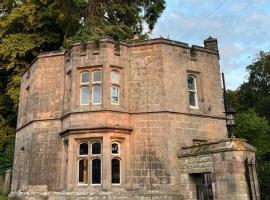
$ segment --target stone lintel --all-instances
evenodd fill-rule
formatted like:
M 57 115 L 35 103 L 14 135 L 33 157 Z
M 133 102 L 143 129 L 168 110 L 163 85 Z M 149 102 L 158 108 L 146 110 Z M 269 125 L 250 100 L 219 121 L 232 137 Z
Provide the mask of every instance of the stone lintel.
M 133 129 L 129 127 L 110 126 L 109 126 L 97 126 L 99 127 L 83 128 L 70 128 L 63 131 L 58 134 L 63 137 L 72 134 L 79 134 L 87 132 L 96 133 L 104 133 L 108 132 L 123 133 L 129 134 L 131 133 Z
M 221 140 L 216 142 L 212 142 L 184 147 L 178 152 L 178 156 L 179 158 L 184 157 L 189 157 L 198 155 L 202 155 L 215 153 L 229 151 L 246 151 L 255 152 L 256 150 L 255 148 L 247 143 L 246 140 L 237 138 L 231 138 L 229 139 Z

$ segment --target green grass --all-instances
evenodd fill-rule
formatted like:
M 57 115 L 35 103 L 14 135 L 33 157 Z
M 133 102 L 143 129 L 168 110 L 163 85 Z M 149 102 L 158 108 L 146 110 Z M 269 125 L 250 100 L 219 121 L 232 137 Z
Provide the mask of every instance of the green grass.
M 0 200 L 8 200 L 8 198 L 9 197 L 5 196 L 0 195 Z

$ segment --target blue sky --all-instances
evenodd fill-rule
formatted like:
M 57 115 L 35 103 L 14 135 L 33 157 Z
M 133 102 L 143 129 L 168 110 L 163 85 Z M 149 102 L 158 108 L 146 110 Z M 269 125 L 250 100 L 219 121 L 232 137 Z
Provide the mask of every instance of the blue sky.
M 221 70 L 225 73 L 226 79 L 227 87 L 231 89 L 236 89 L 241 83 L 245 81 L 247 74 L 245 67 L 249 64 L 256 58 L 256 54 L 260 51 L 270 51 L 270 0 L 184 0 L 166 0 L 166 9 L 158 21 L 150 37 L 154 38 L 162 36 L 175 40 L 202 46 L 204 40 L 210 35 L 218 39 L 221 58 L 220 62 L 221 66 Z M 223 5 L 219 9 L 206 19 L 206 16 L 213 12 L 219 5 Z M 198 26 L 194 29 L 194 25 Z

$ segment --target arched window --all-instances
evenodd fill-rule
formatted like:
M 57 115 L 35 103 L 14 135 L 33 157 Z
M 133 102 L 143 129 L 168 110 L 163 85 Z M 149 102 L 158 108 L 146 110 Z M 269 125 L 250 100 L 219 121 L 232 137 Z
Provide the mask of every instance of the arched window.
M 102 81 L 102 71 L 100 70 L 95 70 L 93 73 L 93 79 L 92 80 L 93 84 L 97 83 L 101 83 Z
M 119 84 L 119 72 L 116 70 L 111 70 L 111 82 L 114 83 Z
M 92 184 L 101 184 L 101 160 L 98 158 L 94 159 L 92 161 Z
M 101 143 L 99 142 L 93 142 L 92 145 L 92 155 L 100 155 L 101 153 Z
M 85 71 L 81 73 L 81 84 L 87 84 L 91 81 L 89 79 L 90 75 L 89 77 L 89 72 L 87 71 Z
M 83 159 L 79 160 L 79 183 L 82 184 L 87 184 L 88 182 L 88 160 L 86 159 Z
M 93 72 L 92 83 L 92 103 L 95 104 L 101 104 L 102 102 L 102 71 L 100 70 L 96 70 Z
M 79 155 L 88 155 L 88 143 L 81 143 L 79 146 Z
M 91 141 L 78 143 L 78 183 L 81 184 L 101 184 L 102 180 L 101 179 L 101 174 L 102 154 L 102 145 L 101 141 L 97 140 L 96 140 Z
M 82 71 L 80 77 L 80 104 L 83 105 L 89 105 L 91 100 L 92 105 L 93 104 L 101 104 L 102 102 L 102 70 L 100 69 L 91 69 L 91 75 L 89 71 Z M 90 96 L 90 92 L 91 94 L 91 99 Z
M 113 69 L 112 71 L 111 69 L 111 103 L 113 104 L 117 104 L 118 106 L 120 99 L 120 75 L 118 70 Z
M 112 184 L 118 184 L 122 183 L 120 181 L 120 160 L 117 158 L 113 158 L 111 162 L 111 167 L 112 173 L 111 178 Z
M 112 155 L 120 155 L 120 145 L 117 143 L 112 143 L 111 147 L 111 151 Z
M 198 108 L 197 90 L 197 86 L 196 79 L 193 75 L 188 75 L 187 81 L 188 85 L 189 100 L 189 104 L 191 108 Z
M 89 91 L 90 93 L 89 87 L 88 85 L 90 81 L 89 78 L 90 75 L 88 71 L 83 71 L 81 74 L 81 79 L 80 84 L 81 82 L 80 95 L 80 104 L 83 105 L 88 105 L 89 103 Z

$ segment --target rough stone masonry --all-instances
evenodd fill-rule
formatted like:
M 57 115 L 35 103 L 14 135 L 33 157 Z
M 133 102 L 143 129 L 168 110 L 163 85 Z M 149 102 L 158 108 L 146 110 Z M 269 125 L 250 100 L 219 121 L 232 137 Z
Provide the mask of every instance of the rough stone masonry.
M 136 40 L 116 42 L 110 38 L 103 38 L 97 43 L 91 40 L 85 44 L 76 43 L 67 51 L 51 52 L 39 55 L 30 68 L 22 77 L 20 95 L 14 164 L 10 199 L 36 200 L 67 200 L 76 199 L 83 200 L 110 199 L 157 200 L 200 199 L 204 196 L 210 199 L 249 199 L 252 195 L 256 197 L 256 176 L 246 176 L 252 167 L 246 168 L 245 161 L 254 159 L 254 148 L 247 145 L 245 141 L 225 140 L 227 136 L 220 73 L 219 56 L 217 40 L 211 37 L 204 41 L 204 47 L 196 46 L 166 39 Z M 226 145 L 233 144 L 233 148 L 224 148 L 224 141 Z M 240 188 L 241 194 L 236 194 Z M 233 180 L 233 186 L 229 185 Z

